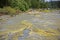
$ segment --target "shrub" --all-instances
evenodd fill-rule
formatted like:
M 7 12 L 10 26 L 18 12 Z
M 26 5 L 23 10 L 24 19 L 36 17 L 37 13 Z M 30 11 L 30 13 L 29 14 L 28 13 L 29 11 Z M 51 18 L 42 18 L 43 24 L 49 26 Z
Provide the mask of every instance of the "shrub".
M 31 1 L 33 0 L 23 0 L 29 5 L 27 6 L 31 7 Z
M 2 7 L 4 8 L 0 8 L 0 15 L 5 15 L 3 14 L 10 15 L 12 16 L 17 14 L 16 9 L 15 9 L 11 7 Z
M 19 10 L 25 11 L 29 9 L 29 7 L 27 3 L 23 0 L 10 0 L 10 6 L 16 8 L 17 9 L 21 9 Z
M 7 12 L 8 12 L 9 15 L 16 15 L 17 13 L 16 14 L 16 9 L 15 9 L 11 7 L 4 7 L 3 9 Z
M 0 8 L 0 16 L 6 14 L 8 14 L 6 10 L 2 8 Z
M 34 8 L 40 8 L 40 1 L 38 0 L 31 0 L 31 7 Z

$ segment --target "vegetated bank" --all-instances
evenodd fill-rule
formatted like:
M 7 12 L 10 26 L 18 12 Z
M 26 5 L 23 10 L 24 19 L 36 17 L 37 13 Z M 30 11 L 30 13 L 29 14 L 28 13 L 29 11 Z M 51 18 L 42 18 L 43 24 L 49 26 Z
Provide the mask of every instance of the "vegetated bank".
M 21 12 L 21 11 L 25 11 L 24 12 L 30 9 L 30 8 L 35 9 L 56 9 L 54 8 L 59 9 L 60 8 L 60 4 L 59 6 L 60 1 L 55 1 L 45 2 L 45 0 L 1 0 L 0 3 L 0 15 L 4 14 L 15 15 Z

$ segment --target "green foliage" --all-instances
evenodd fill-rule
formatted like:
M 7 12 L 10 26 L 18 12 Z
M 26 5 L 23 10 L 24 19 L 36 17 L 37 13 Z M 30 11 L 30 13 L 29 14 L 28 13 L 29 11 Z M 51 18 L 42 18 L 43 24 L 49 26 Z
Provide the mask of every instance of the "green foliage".
M 42 11 L 48 13 L 52 11 L 50 10 L 45 9 L 45 10 Z
M 31 0 L 23 0 L 29 5 L 27 6 L 31 7 Z
M 0 0 L 0 8 L 7 7 L 5 6 L 10 6 L 10 7 L 23 11 L 29 10 L 27 9 L 32 8 L 37 9 L 41 8 L 39 9 L 43 8 L 41 9 L 50 8 L 57 8 L 59 6 L 59 2 L 51 2 L 53 1 L 49 2 L 45 2 L 44 0 L 7 0 L 3 1 L 5 0 Z
M 34 8 L 39 8 L 40 6 L 40 1 L 38 0 L 31 0 L 31 7 Z
M 45 3 L 41 2 L 40 3 L 40 8 L 48 8 L 48 3 L 44 2 Z
M 16 11 L 17 10 L 11 7 L 2 7 L 4 8 L 0 8 L 0 14 L 5 14 L 12 15 L 12 16 L 17 14 Z
M 47 8 L 48 7 L 48 3 L 44 2 L 44 0 L 31 0 L 30 5 L 31 3 L 31 8 Z
M 19 9 L 23 11 L 25 11 L 29 9 L 29 7 L 27 3 L 23 0 L 10 0 L 10 6 L 15 7 L 13 8 Z
M 8 12 L 8 14 L 12 15 L 16 14 L 16 10 L 14 8 L 10 7 L 4 7 L 3 9 Z

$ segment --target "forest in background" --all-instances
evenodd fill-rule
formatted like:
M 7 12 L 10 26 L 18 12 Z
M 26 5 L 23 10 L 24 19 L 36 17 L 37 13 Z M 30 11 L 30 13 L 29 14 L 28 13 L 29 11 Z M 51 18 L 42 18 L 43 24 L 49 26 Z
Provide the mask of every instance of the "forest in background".
M 0 0 L 0 14 L 5 14 L 3 13 L 7 14 L 11 14 L 11 15 L 16 13 L 16 10 L 18 10 L 17 12 L 18 14 L 19 10 L 21 11 L 27 11 L 29 9 L 49 9 L 47 8 L 52 9 L 59 9 L 60 7 L 60 1 L 55 1 L 45 2 L 45 0 Z M 1 13 L 1 11 L 2 11 L 2 12 Z

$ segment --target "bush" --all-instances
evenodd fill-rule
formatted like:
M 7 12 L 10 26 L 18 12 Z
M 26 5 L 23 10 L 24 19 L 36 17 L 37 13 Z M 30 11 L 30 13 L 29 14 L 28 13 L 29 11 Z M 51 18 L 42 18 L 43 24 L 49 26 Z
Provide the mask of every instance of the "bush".
M 31 7 L 31 0 L 23 0 L 29 5 L 27 6 Z
M 16 14 L 16 9 L 15 9 L 11 7 L 4 7 L 3 9 L 7 12 L 8 12 L 9 15 L 16 15 L 17 13 Z
M 8 13 L 4 8 L 0 8 L 0 16 L 5 14 L 9 14 Z
M 4 8 L 0 8 L 0 14 L 4 15 L 3 14 L 11 15 L 12 16 L 17 14 L 16 11 L 17 10 L 11 7 L 2 7 Z
M 27 3 L 23 0 L 10 0 L 10 6 L 16 8 L 16 9 L 20 9 L 21 11 L 25 11 L 29 9 L 29 7 Z
M 34 8 L 40 8 L 40 1 L 38 0 L 31 0 L 31 7 Z

